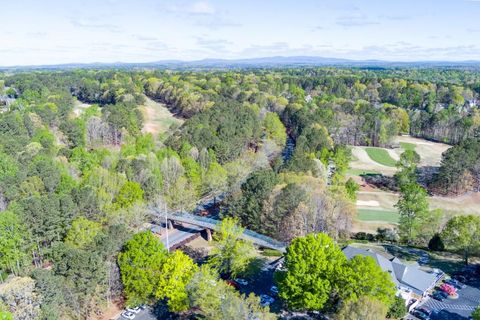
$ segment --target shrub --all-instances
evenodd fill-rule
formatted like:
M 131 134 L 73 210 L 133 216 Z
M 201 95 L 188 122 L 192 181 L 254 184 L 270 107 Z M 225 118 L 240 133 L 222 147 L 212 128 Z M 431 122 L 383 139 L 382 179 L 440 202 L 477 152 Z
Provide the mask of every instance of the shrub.
M 441 237 L 437 232 L 431 239 L 429 242 L 428 247 L 430 250 L 435 251 L 443 251 L 445 250 L 445 246 L 443 241 Z

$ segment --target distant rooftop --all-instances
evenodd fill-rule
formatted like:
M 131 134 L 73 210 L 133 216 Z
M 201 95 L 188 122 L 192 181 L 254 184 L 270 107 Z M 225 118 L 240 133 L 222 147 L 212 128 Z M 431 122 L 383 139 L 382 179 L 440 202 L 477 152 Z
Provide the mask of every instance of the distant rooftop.
M 427 272 L 420 269 L 418 265 L 407 265 L 399 259 L 395 257 L 391 259 L 388 259 L 382 255 L 370 249 L 362 249 L 351 246 L 347 246 L 342 250 L 348 259 L 350 259 L 358 255 L 367 256 L 372 257 L 382 269 L 390 274 L 392 278 L 392 280 L 398 288 L 405 288 L 411 290 L 416 294 L 423 295 L 430 289 L 434 287 L 437 281 L 437 274 Z

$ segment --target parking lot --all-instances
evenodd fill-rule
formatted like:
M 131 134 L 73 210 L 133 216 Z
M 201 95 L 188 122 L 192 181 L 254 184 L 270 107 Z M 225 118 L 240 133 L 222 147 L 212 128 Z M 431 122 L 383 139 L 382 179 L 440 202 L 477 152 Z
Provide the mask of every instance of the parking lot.
M 446 299 L 443 301 L 438 301 L 430 297 L 425 300 L 421 305 L 421 306 L 434 311 L 431 317 L 433 320 L 468 319 L 471 314 L 480 304 L 480 292 L 479 288 L 480 283 L 469 285 L 463 289 L 458 290 L 459 295 L 457 299 Z M 410 319 L 415 319 L 414 317 L 410 317 Z
M 135 316 L 134 320 L 157 320 L 158 318 L 158 317 L 154 315 L 153 310 L 152 308 L 148 307 L 144 310 L 141 310 L 139 313 L 135 314 Z M 117 320 L 127 320 L 129 319 L 122 317 L 121 315 L 119 316 L 118 316 Z

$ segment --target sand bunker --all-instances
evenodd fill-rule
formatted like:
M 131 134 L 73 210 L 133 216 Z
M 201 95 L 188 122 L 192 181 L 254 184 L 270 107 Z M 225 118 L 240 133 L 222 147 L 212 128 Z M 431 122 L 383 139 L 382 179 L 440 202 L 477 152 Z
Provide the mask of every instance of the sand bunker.
M 367 200 L 369 201 L 361 200 L 357 200 L 356 203 L 357 206 L 364 206 L 375 207 L 379 207 L 380 205 L 380 203 L 378 201 L 374 200 Z

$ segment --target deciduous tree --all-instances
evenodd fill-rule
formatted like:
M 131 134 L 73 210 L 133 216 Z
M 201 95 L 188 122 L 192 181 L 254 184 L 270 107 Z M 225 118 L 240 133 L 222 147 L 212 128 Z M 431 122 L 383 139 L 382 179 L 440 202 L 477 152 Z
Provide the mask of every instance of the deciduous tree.
M 448 248 L 460 251 L 464 254 L 465 264 L 468 265 L 468 261 L 471 254 L 474 250 L 478 250 L 480 247 L 480 217 L 472 215 L 461 216 L 456 216 L 449 220 L 441 234 L 441 236 Z
M 158 238 L 157 238 L 149 231 L 135 234 L 130 240 L 126 242 L 124 247 L 118 258 L 118 263 L 120 268 L 122 281 L 124 286 L 124 290 L 128 303 L 133 305 L 137 305 L 151 302 L 156 290 L 158 284 L 162 276 L 161 272 L 163 264 L 167 258 L 167 253 L 165 248 Z
M 385 319 L 387 313 L 388 307 L 383 303 L 371 297 L 367 296 L 361 296 L 358 300 L 345 302 L 339 312 L 336 319 L 341 320 L 380 320 Z
M 294 239 L 288 248 L 285 257 L 285 262 L 286 272 L 279 274 L 279 297 L 285 301 L 289 308 L 296 310 L 319 310 L 323 309 L 331 294 L 335 284 L 339 270 L 346 264 L 346 257 L 332 239 L 328 235 L 321 233 L 317 233 Z
M 246 271 L 255 258 L 255 250 L 252 243 L 241 239 L 240 238 L 244 231 L 245 230 L 238 225 L 238 221 L 233 218 L 225 218 L 222 221 L 218 230 L 214 234 L 214 247 L 212 250 L 210 264 L 220 272 L 234 277 Z
M 177 250 L 167 257 L 160 271 L 161 275 L 154 294 L 156 298 L 163 299 L 167 299 L 167 303 L 170 311 L 175 312 L 186 311 L 189 307 L 186 287 L 194 275 L 198 268 L 192 259 L 179 250 Z

